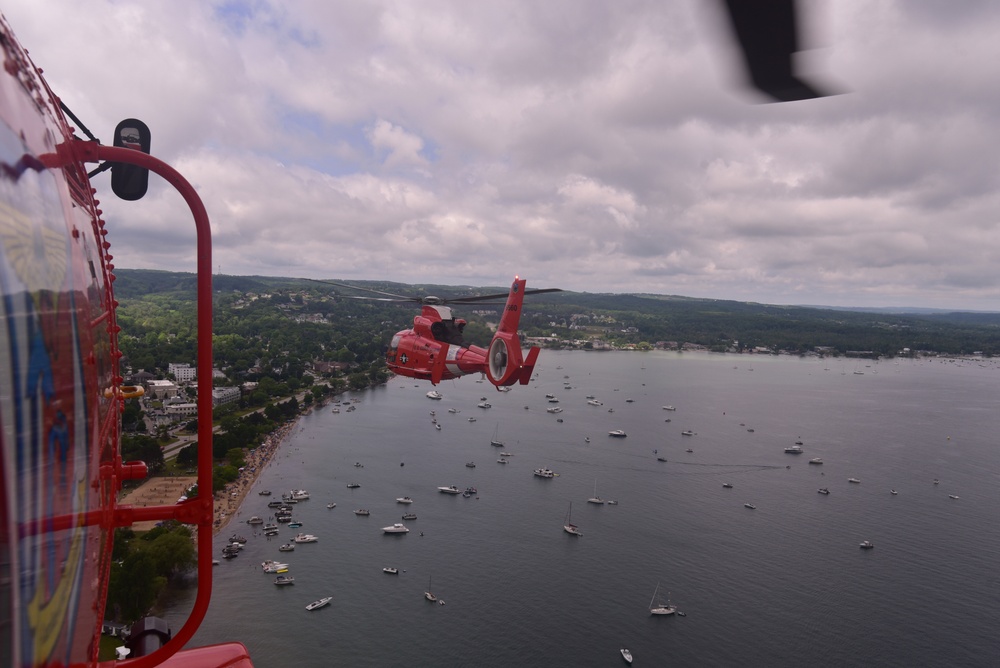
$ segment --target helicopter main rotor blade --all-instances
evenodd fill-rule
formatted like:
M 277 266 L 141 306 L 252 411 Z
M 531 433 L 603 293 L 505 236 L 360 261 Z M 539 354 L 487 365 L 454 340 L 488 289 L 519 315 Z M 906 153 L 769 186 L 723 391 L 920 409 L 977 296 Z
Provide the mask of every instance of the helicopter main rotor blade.
M 409 297 L 365 287 L 351 285 L 328 280 L 316 279 L 306 279 L 314 282 L 318 282 L 337 286 L 354 290 L 371 292 L 393 298 L 390 300 L 379 300 L 381 301 L 420 302 L 420 297 Z M 368 297 L 349 297 L 360 299 L 377 299 Z
M 505 303 L 503 302 L 494 302 L 491 300 L 504 300 L 508 297 L 508 293 L 499 293 L 497 294 L 476 296 L 464 297 L 459 297 L 443 300 L 452 303 L 488 303 L 483 300 L 490 300 L 490 303 Z M 547 289 L 540 289 L 524 290 L 524 296 L 535 294 L 549 293 L 562 291 L 563 289 L 553 288 Z

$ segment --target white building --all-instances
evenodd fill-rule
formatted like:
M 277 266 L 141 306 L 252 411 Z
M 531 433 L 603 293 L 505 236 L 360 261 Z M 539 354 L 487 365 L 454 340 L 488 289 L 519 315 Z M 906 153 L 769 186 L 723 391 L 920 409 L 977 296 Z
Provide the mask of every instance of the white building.
M 184 416 L 195 415 L 197 412 L 197 404 L 193 403 L 178 403 L 164 406 L 163 409 L 164 413 L 171 419 L 176 419 Z
M 196 367 L 193 367 L 189 364 L 182 364 L 168 363 L 168 372 L 174 375 L 177 382 L 184 383 L 193 381 L 197 376 Z
M 178 391 L 178 387 L 174 382 L 167 380 L 149 380 L 146 384 L 147 390 L 149 394 L 153 399 L 160 400 L 167 398 L 172 398 L 176 396 Z
M 212 389 L 213 401 L 213 405 L 216 406 L 237 402 L 241 396 L 241 391 L 239 387 L 218 387 Z

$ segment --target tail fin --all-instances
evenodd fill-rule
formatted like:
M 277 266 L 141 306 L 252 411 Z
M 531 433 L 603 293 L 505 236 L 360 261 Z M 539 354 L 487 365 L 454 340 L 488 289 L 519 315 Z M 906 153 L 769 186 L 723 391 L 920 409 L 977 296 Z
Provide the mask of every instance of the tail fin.
M 523 385 L 528 381 L 522 380 L 523 361 L 518 332 L 526 280 L 515 277 L 496 333 L 487 351 L 487 378 L 496 386 L 508 386 L 520 381 Z M 537 350 L 530 357 L 533 366 Z M 531 371 L 529 367 L 528 372 L 529 378 Z

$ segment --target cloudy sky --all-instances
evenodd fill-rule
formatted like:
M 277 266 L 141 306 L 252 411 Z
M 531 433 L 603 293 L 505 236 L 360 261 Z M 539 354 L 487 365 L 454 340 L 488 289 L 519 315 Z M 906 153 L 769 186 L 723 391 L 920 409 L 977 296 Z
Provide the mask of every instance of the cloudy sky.
M 776 303 L 1000 310 L 1000 3 L 911 0 L 802 0 L 807 47 L 800 66 L 841 95 L 773 105 L 740 84 L 741 72 L 714 5 L 703 0 L 504 0 L 495 3 L 460 0 L 163 0 L 7 0 L 1 10 L 56 92 L 93 133 L 110 145 L 116 122 L 134 116 L 152 128 L 152 152 L 178 169 L 196 186 L 212 218 L 215 267 L 224 273 L 502 286 L 518 273 L 532 286 L 590 292 L 644 292 Z M 127 203 L 112 197 L 107 174 L 96 178 L 117 266 L 193 271 L 193 226 L 180 198 L 155 176 L 146 199 Z

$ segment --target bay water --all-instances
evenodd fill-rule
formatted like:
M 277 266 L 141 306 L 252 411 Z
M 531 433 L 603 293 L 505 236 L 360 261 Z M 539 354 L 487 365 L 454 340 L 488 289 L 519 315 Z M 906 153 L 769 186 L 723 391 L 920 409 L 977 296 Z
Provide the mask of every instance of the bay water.
M 1000 410 L 1000 367 L 990 360 L 908 359 L 882 361 L 663 352 L 543 352 L 532 382 L 503 393 L 472 376 L 437 386 L 444 399 L 428 400 L 429 384 L 398 377 L 382 387 L 339 397 L 356 408 L 326 406 L 300 419 L 257 482 L 236 519 L 216 539 L 218 551 L 233 533 L 249 538 L 241 556 L 215 567 L 211 608 L 192 644 L 238 640 L 247 645 L 256 666 L 621 666 L 620 647 L 630 647 L 638 666 L 1000 666 Z M 295 505 L 294 518 L 304 525 L 268 539 L 243 522 L 252 515 L 270 517 L 266 502 L 291 489 L 307 489 L 312 498 Z M 278 588 L 260 566 L 264 559 L 287 561 L 296 584 Z M 653 617 L 647 611 L 656 586 L 685 616 Z M 191 605 L 184 594 L 165 617 L 178 628 Z M 406 512 L 416 513 L 407 535 L 382 534 Z M 316 534 L 319 541 L 278 552 L 299 531 Z M 447 485 L 478 490 L 467 498 L 439 493 Z M 573 537 L 562 530 L 569 514 L 584 536 Z M 332 595 L 330 606 L 309 612 L 306 603 Z M 559 474 L 550 480 L 532 475 L 540 467 Z M 424 600 L 429 587 L 445 605 Z M 587 503 L 595 494 L 617 505 Z M 803 455 L 783 452 L 800 441 Z M 627 438 L 608 437 L 613 429 L 625 430 Z

